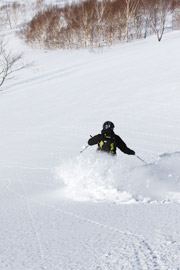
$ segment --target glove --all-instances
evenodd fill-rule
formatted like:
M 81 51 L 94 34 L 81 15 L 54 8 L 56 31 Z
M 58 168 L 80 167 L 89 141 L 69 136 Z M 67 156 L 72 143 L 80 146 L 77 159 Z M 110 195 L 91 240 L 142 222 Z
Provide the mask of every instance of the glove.
M 129 155 L 135 155 L 135 151 L 131 150 L 129 151 Z

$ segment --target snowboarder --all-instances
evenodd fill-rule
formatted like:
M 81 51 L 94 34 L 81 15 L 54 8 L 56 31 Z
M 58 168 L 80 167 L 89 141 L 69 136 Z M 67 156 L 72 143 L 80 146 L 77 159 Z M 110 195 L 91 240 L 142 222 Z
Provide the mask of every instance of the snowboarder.
M 102 151 L 109 153 L 113 154 L 111 155 L 116 155 L 116 150 L 117 146 L 123 153 L 130 155 L 135 155 L 135 152 L 127 147 L 123 140 L 117 135 L 113 132 L 115 126 L 114 125 L 112 122 L 108 121 L 106 121 L 103 125 L 103 130 L 102 128 L 101 134 L 96 135 L 90 138 L 88 142 L 88 145 L 92 146 L 93 145 L 98 144 L 98 146 L 97 150 Z

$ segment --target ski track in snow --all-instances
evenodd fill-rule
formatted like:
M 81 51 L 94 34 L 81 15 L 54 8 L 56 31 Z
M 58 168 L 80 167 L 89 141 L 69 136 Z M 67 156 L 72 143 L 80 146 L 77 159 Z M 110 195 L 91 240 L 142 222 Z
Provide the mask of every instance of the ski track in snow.
M 137 269 L 142 270 L 148 269 L 150 270 L 171 269 L 166 267 L 165 260 L 158 253 L 158 251 L 155 252 L 154 249 L 148 241 L 141 235 L 127 231 L 123 231 L 116 228 L 108 225 L 73 213 L 62 209 L 58 207 L 50 205 L 39 200 L 33 199 L 28 196 L 23 183 L 19 177 L 16 182 L 20 184 L 19 185 L 21 192 L 15 191 L 11 186 L 12 183 L 11 180 L 6 180 L 6 188 L 9 192 L 13 193 L 24 201 L 25 201 L 27 214 L 30 218 L 39 253 L 41 260 L 40 264 L 39 269 L 51 269 L 48 267 L 52 267 L 47 260 L 48 247 L 44 244 L 41 238 L 42 233 L 41 230 L 41 226 L 38 225 L 38 221 L 34 219 L 34 216 L 31 204 L 36 204 L 46 209 L 45 211 L 48 216 L 49 211 L 58 218 L 55 213 L 63 215 L 65 220 L 68 216 L 71 220 L 74 224 L 73 218 L 77 224 L 81 224 L 88 223 L 91 227 L 93 226 L 97 227 L 109 234 L 108 231 L 111 232 L 111 242 L 108 253 L 102 257 L 100 263 L 96 261 L 95 263 L 100 265 L 95 269 L 113 269 L 111 270 L 120 269 Z M 85 247 L 83 248 L 89 249 L 92 253 L 91 247 L 87 245 L 87 244 L 90 239 L 84 243 L 82 241 L 81 245 Z M 167 240 L 165 239 L 164 245 L 161 238 L 161 244 L 163 249 L 167 248 Z M 180 246 L 177 242 L 177 247 L 180 247 Z M 67 266 L 63 269 L 69 269 Z M 168 240 L 171 244 L 173 242 Z M 93 267 L 88 269 L 94 269 Z
M 21 179 L 18 179 L 24 195 L 22 195 L 26 202 L 27 208 L 27 212 L 30 218 L 32 226 L 34 231 L 37 244 L 37 248 L 38 248 L 41 260 L 41 266 L 39 266 L 43 269 L 48 269 L 46 268 L 45 259 L 45 255 L 43 251 L 43 247 L 41 242 L 41 238 L 37 228 L 36 225 L 36 223 L 33 216 L 30 204 L 30 202 L 27 195 L 24 187 L 22 183 Z
M 18 92 L 24 91 L 24 89 L 16 89 L 17 87 L 19 88 L 29 85 L 30 87 L 49 81 L 55 80 L 60 80 L 64 79 L 71 74 L 75 75 L 76 73 L 84 67 L 84 65 L 73 65 L 71 66 L 63 69 L 55 70 L 51 72 L 44 73 L 43 75 L 33 76 L 25 80 L 20 80 L 16 83 L 14 83 L 6 88 L 6 89 L 5 93 L 2 88 L 1 92 L 2 91 L 1 95 L 4 94 L 6 95 L 11 94 L 15 94 Z M 14 90 L 15 87 L 15 92 Z
M 135 269 L 144 270 L 167 270 L 171 269 L 169 266 L 169 262 L 166 256 L 162 255 L 162 251 L 156 248 L 156 243 L 151 243 L 142 235 L 131 232 L 127 230 L 123 231 L 117 228 L 95 220 L 82 216 L 47 203 L 42 200 L 31 198 L 27 193 L 25 186 L 25 184 L 29 183 L 33 186 L 38 183 L 24 179 L 23 181 L 19 176 L 18 179 L 8 180 L 9 179 L 4 180 L 7 191 L 14 194 L 21 199 L 22 203 L 25 207 L 27 216 L 29 217 L 33 232 L 37 249 L 39 254 L 39 263 L 37 258 L 35 262 L 39 264 L 38 269 L 61 269 L 66 270 L 70 269 L 71 261 L 67 262 L 62 261 L 58 266 L 54 265 L 52 260 L 47 259 L 52 256 L 51 246 L 48 246 L 43 239 L 46 239 L 42 226 L 37 218 L 36 209 L 44 208 L 45 214 L 58 221 L 59 214 L 68 223 L 69 221 L 77 226 L 86 226 L 85 223 L 92 231 L 92 227 L 99 228 L 100 230 L 100 235 L 97 235 L 97 242 L 102 246 L 101 240 L 106 236 L 109 243 L 102 255 L 99 248 L 96 249 L 96 256 L 94 257 L 91 265 L 84 263 L 82 267 L 75 264 L 77 258 L 73 257 L 73 265 L 72 269 L 77 266 L 79 270 L 87 268 L 92 270 L 96 269 L 103 270 Z M 178 251 L 180 248 L 180 243 L 174 243 L 174 240 L 164 238 L 162 242 L 162 235 L 157 243 L 157 247 L 161 242 L 161 247 L 164 253 L 168 254 L 168 245 L 175 247 L 174 255 L 178 256 Z M 90 239 L 90 235 L 86 235 L 87 239 L 78 239 L 82 246 L 91 257 L 94 251 L 94 240 Z M 12 166 L 12 169 L 19 168 L 22 170 L 35 172 L 39 169 L 41 171 L 47 168 L 36 168 L 24 166 Z M 19 270 L 23 269 L 34 270 L 38 268 L 32 265 L 31 267 L 22 268 L 18 266 Z M 16 183 L 16 187 L 17 191 L 12 187 L 12 183 Z M 10 266 L 6 265 L 6 270 L 11 270 Z M 39 184 L 46 186 L 46 184 L 40 183 Z M 37 205 L 37 207 L 32 207 L 32 205 Z
M 37 246 L 38 253 L 39 253 L 40 260 L 41 262 L 39 264 L 39 269 L 47 269 L 46 266 L 46 261 L 44 252 L 43 247 L 43 243 L 42 245 L 40 234 L 38 229 L 37 228 L 37 223 L 34 218 L 32 209 L 30 204 L 31 204 L 24 187 L 22 183 L 21 179 L 18 179 L 19 184 L 21 189 L 22 189 L 22 194 L 15 191 L 10 187 L 11 183 L 11 182 L 9 179 L 6 186 L 7 190 L 13 193 L 23 199 L 23 201 L 25 201 L 26 212 L 30 219 L 30 222 L 32 226 L 32 228 L 34 232 L 35 241 Z
M 121 240 L 119 244 L 117 241 L 117 246 L 113 246 L 112 254 L 110 251 L 104 258 L 103 265 L 96 269 L 118 269 L 122 264 L 122 262 L 124 266 L 120 269 L 126 269 L 126 264 L 130 264 L 127 265 L 128 269 L 161 269 L 158 262 L 158 257 L 153 251 L 149 243 L 145 240 L 143 236 L 132 233 L 128 231 L 121 231 L 115 228 L 90 219 L 85 218 L 75 214 L 46 204 L 42 202 L 37 200 L 29 199 L 23 186 L 22 181 L 18 179 L 19 184 L 22 189 L 22 194 L 15 191 L 10 187 L 10 180 L 6 187 L 8 191 L 12 192 L 26 201 L 27 213 L 29 215 L 33 229 L 35 233 L 36 240 L 41 259 L 41 265 L 39 269 L 47 269 L 47 263 L 43 245 L 41 241 L 40 232 L 38 231 L 36 222 L 34 219 L 33 214 L 31 208 L 31 202 L 35 203 L 46 208 L 64 215 L 69 216 L 74 219 L 81 223 L 87 223 L 91 225 L 96 226 L 104 230 L 108 230 L 113 232 L 115 240 L 117 237 L 117 234 L 120 235 Z M 120 251 L 123 252 L 125 257 L 124 264 L 120 259 L 119 256 Z M 132 261 L 130 254 L 132 255 L 132 251 L 136 261 Z M 122 247 L 122 235 L 123 235 L 125 246 Z M 111 239 L 112 243 L 114 240 Z M 126 255 L 129 254 L 129 256 Z

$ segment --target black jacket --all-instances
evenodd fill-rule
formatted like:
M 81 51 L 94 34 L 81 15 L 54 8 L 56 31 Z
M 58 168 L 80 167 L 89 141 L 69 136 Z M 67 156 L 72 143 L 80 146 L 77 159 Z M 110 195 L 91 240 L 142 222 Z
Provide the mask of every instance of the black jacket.
M 123 140 L 111 130 L 107 131 L 109 130 L 103 131 L 102 129 L 101 134 L 96 135 L 92 137 L 88 140 L 88 144 L 91 146 L 96 144 L 100 145 L 99 144 L 103 138 L 103 137 L 105 133 L 113 137 L 114 141 L 115 141 L 116 147 L 117 147 L 124 153 L 130 155 L 135 155 L 135 152 L 127 147 Z M 100 150 L 99 147 L 98 149 Z M 116 151 L 115 152 L 116 154 Z

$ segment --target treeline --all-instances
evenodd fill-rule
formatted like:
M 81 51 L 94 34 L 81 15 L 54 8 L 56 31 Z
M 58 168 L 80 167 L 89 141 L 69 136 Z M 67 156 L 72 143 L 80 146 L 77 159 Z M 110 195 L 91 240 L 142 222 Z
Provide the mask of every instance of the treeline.
M 76 4 L 66 5 L 63 7 L 56 6 L 47 8 L 43 11 L 38 12 L 29 23 L 25 25 L 21 31 L 21 35 L 26 41 L 33 46 L 35 46 L 52 49 L 60 48 L 65 49 L 75 49 L 87 47 L 95 48 L 94 47 L 110 46 L 119 42 L 126 42 L 137 39 L 145 38 L 151 34 L 156 33 L 158 40 L 161 41 L 166 25 L 171 28 L 180 25 L 180 0 L 113 0 L 104 0 L 100 1 L 96 0 L 87 0 Z
M 45 4 L 44 0 L 37 0 L 34 2 L 29 2 L 29 1 L 21 3 L 21 1 L 17 2 L 13 1 L 9 3 L 2 3 L 6 1 L 0 1 L 0 29 L 1 31 L 5 30 L 18 28 L 20 24 L 26 23 L 34 17 L 37 13 L 41 11 L 45 8 Z

